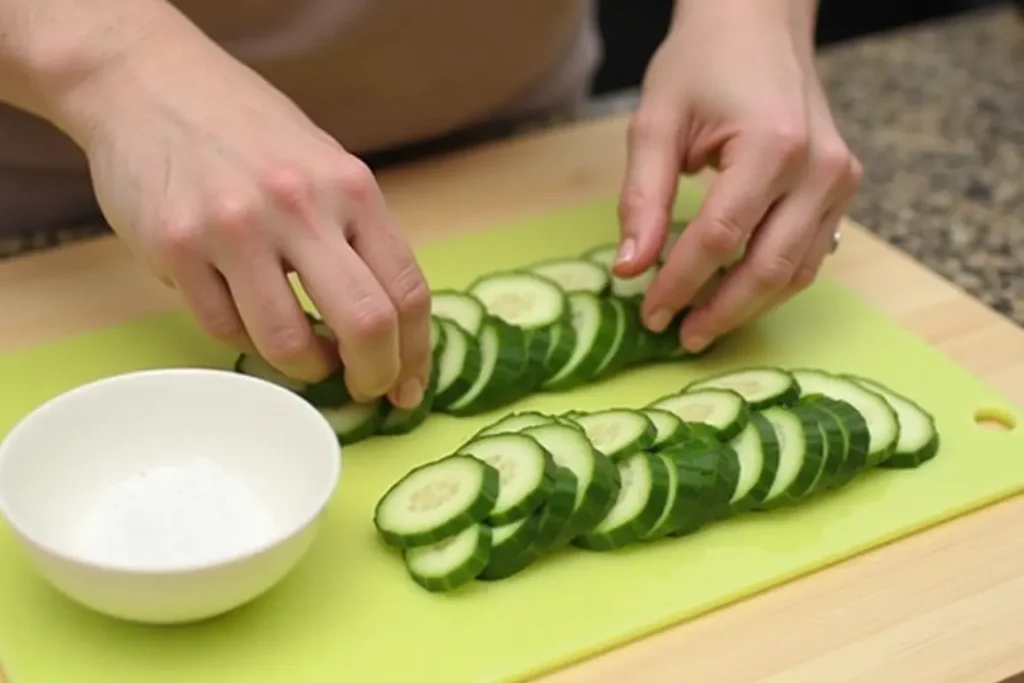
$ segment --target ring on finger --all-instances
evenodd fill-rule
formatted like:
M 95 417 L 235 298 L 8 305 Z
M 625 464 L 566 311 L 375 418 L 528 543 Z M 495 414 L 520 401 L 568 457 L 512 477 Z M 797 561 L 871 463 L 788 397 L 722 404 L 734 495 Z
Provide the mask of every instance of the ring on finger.
M 832 235 L 831 246 L 830 244 L 829 254 L 834 254 L 837 250 L 840 244 L 841 238 L 841 229 L 837 226 Z

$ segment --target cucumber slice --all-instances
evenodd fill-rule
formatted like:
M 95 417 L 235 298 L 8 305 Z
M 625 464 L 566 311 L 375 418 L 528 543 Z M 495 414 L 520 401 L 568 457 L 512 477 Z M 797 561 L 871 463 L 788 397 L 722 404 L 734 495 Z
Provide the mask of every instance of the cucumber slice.
M 868 456 L 868 466 L 873 467 L 882 463 L 892 456 L 899 440 L 900 428 L 896 412 L 884 398 L 875 391 L 869 390 L 852 380 L 813 369 L 799 369 L 791 372 L 800 386 L 802 395 L 819 394 L 849 403 L 863 416 L 868 426 L 870 437 Z
M 434 401 L 435 409 L 441 412 L 450 407 L 453 402 L 466 395 L 480 375 L 481 369 L 481 350 L 479 342 L 452 320 L 437 318 L 445 336 L 445 344 L 438 357 L 436 364 L 437 384 Z
M 569 389 L 589 381 L 605 357 L 615 334 L 615 320 L 609 315 L 610 309 L 602 304 L 605 300 L 585 292 L 578 292 L 569 295 L 568 299 L 575 336 L 575 345 L 569 360 L 553 375 L 540 385 L 543 389 L 551 391 L 560 391 Z
M 542 508 L 536 542 L 537 549 L 542 552 L 550 552 L 556 550 L 572 538 L 572 520 L 577 498 L 579 484 L 574 473 L 568 468 L 556 466 L 551 493 Z
M 844 377 L 877 394 L 887 401 L 896 414 L 899 425 L 899 435 L 892 455 L 879 464 L 888 468 L 915 468 L 934 458 L 939 453 L 940 439 L 933 416 L 915 402 L 876 381 L 857 376 L 844 375 Z
M 715 430 L 717 438 L 723 441 L 729 441 L 741 432 L 749 420 L 750 411 L 747 404 L 740 394 L 732 390 L 707 388 L 685 392 L 663 398 L 646 407 L 665 410 L 674 414 L 686 423 L 704 424 Z
M 650 449 L 654 443 L 657 433 L 654 425 L 644 412 L 626 409 L 617 408 L 580 415 L 573 418 L 582 428 L 586 436 L 597 451 L 610 459 L 615 460 L 630 456 L 638 451 Z
M 585 259 L 591 261 L 600 266 L 610 273 L 617 259 L 618 249 L 618 245 L 614 244 L 604 244 L 587 251 L 584 255 Z
M 652 423 L 655 429 L 655 437 L 649 449 L 656 451 L 666 449 L 683 441 L 691 434 L 686 424 L 676 414 L 660 409 L 648 407 L 641 410 Z
M 663 453 L 654 454 L 663 460 L 668 476 L 668 494 L 661 515 L 648 533 L 643 536 L 643 540 L 650 541 L 665 537 L 679 525 L 680 521 L 687 519 L 692 512 L 694 501 L 679 496 L 680 490 L 678 484 L 679 475 L 675 461 L 669 456 Z
M 764 504 L 771 492 L 780 466 L 780 442 L 772 425 L 760 412 L 751 413 L 749 428 L 753 428 L 757 443 L 748 443 L 738 438 L 731 444 L 739 456 L 741 471 L 750 467 L 747 462 L 760 457 L 761 467 L 757 479 L 744 498 L 733 507 L 737 510 L 744 510 L 758 507 Z M 758 456 L 748 453 L 748 449 L 756 449 Z
M 645 294 L 659 271 L 659 267 L 655 265 L 649 268 L 638 275 L 631 278 L 624 278 L 613 274 L 611 280 L 611 292 L 613 296 L 623 298 L 642 298 Z
M 317 407 L 337 407 L 347 404 L 352 400 L 345 383 L 342 371 L 336 371 L 323 380 L 313 383 L 307 383 L 291 378 L 278 370 L 262 357 L 256 354 L 243 353 L 238 356 L 234 364 L 235 372 L 266 381 L 293 392 Z
M 630 352 L 629 348 L 626 346 L 627 334 L 629 330 L 626 307 L 622 300 L 612 298 L 602 301 L 608 315 L 614 320 L 614 331 L 608 342 L 606 353 L 591 377 L 592 381 L 612 375 L 622 367 Z
M 569 520 L 560 537 L 552 544 L 557 547 L 569 542 L 576 535 L 590 530 L 603 519 L 614 502 L 621 484 L 618 470 L 612 461 L 595 450 L 583 431 L 577 426 L 569 426 L 559 423 L 551 423 L 528 428 L 522 433 L 537 440 L 551 455 L 556 465 L 571 472 L 575 479 L 575 496 Z
M 738 458 L 739 474 L 736 486 L 728 505 L 735 511 L 743 510 L 748 504 L 751 498 L 751 493 L 757 485 L 763 481 L 762 475 L 765 469 L 765 460 L 763 446 L 757 427 L 752 418 L 746 426 L 730 443 Z
M 475 337 L 480 334 L 486 314 L 483 303 L 471 295 L 463 292 L 448 290 L 441 290 L 432 293 L 432 300 L 431 309 L 434 316 L 453 322 L 468 334 Z
M 472 415 L 488 411 L 517 397 L 517 380 L 521 378 L 526 367 L 527 357 L 522 330 L 489 316 L 484 322 L 479 336 L 481 368 L 475 381 L 465 393 L 446 407 L 446 412 L 458 416 Z
M 322 407 L 317 409 L 331 426 L 342 445 L 351 445 L 364 440 L 378 433 L 387 410 L 387 403 L 382 397 L 366 403 L 351 402 L 341 406 L 328 408 Z
M 523 558 L 530 555 L 530 562 L 541 554 L 533 549 L 539 527 L 540 514 L 534 514 L 506 525 L 499 526 L 492 529 L 492 545 L 488 564 L 476 578 L 480 580 L 494 580 L 506 578 L 528 566 L 529 562 L 523 563 Z
M 537 378 L 537 385 L 542 385 L 556 375 L 569 361 L 573 354 L 576 344 L 576 332 L 571 322 L 566 320 L 549 328 L 547 336 L 548 345 L 543 364 L 543 368 Z
M 375 527 L 385 543 L 396 548 L 405 548 L 429 545 L 447 538 L 483 521 L 493 509 L 499 494 L 499 474 L 497 470 L 481 460 L 465 455 L 456 454 L 416 467 L 389 488 L 378 502 L 374 514 Z
M 429 592 L 450 592 L 472 581 L 487 567 L 491 553 L 492 541 L 492 530 L 485 525 L 475 524 L 455 534 L 430 545 L 408 548 L 403 551 L 403 558 L 408 572 L 414 581 Z
M 839 421 L 834 414 L 817 405 L 813 404 L 800 404 L 792 408 L 797 414 L 806 415 L 817 422 L 824 445 L 824 457 L 818 477 L 810 488 L 810 493 L 814 494 L 830 488 L 840 483 L 847 453 L 846 437 Z
M 607 269 L 592 261 L 584 259 L 573 259 L 569 258 L 547 261 L 533 265 L 528 270 L 552 281 L 567 293 L 580 292 L 589 292 L 599 296 L 607 293 L 610 283 L 610 277 Z
M 794 503 L 807 496 L 822 470 L 826 454 L 826 446 L 823 433 L 814 417 L 806 414 L 802 415 L 785 407 L 771 407 L 760 413 L 771 425 L 779 445 L 779 465 L 772 486 L 759 509 L 768 509 Z
M 697 520 L 702 525 L 724 516 L 730 512 L 731 505 L 738 499 L 737 492 L 741 478 L 741 468 L 739 456 L 731 446 L 713 439 L 697 436 L 668 451 L 663 451 L 681 466 L 694 468 L 698 474 L 709 478 L 704 497 L 700 500 L 700 512 Z
M 837 485 L 847 482 L 863 471 L 867 466 L 868 451 L 870 444 L 870 436 L 866 422 L 863 416 L 854 408 L 850 404 L 820 395 L 811 395 L 801 399 L 801 404 L 811 404 L 821 407 L 833 414 L 837 419 L 844 434 L 845 450 L 846 455 Z
M 524 435 L 515 433 L 484 436 L 469 441 L 458 450 L 457 454 L 471 456 L 486 463 L 499 472 L 499 488 L 497 498 L 485 521 L 492 526 L 507 524 L 527 516 L 543 504 L 552 491 L 555 466 L 551 456 L 536 440 Z
M 558 323 L 568 318 L 569 308 L 566 293 L 551 280 L 529 272 L 503 272 L 485 276 L 477 280 L 469 289 L 470 294 L 480 300 L 488 314 L 501 319 L 511 325 L 529 330 L 538 330 Z
M 616 501 L 602 521 L 591 530 L 574 538 L 573 544 L 581 548 L 591 550 L 612 550 L 637 542 L 649 535 L 661 518 L 669 493 L 670 477 L 665 459 L 658 454 L 638 452 L 618 464 L 621 486 Z
M 800 388 L 791 374 L 779 368 L 759 367 L 732 371 L 696 381 L 687 387 L 685 391 L 709 388 L 730 389 L 740 394 L 753 411 L 775 405 L 791 405 L 800 397 Z
M 535 411 L 524 411 L 511 413 L 477 432 L 474 438 L 488 435 L 520 432 L 536 426 L 549 424 L 554 420 L 545 414 Z

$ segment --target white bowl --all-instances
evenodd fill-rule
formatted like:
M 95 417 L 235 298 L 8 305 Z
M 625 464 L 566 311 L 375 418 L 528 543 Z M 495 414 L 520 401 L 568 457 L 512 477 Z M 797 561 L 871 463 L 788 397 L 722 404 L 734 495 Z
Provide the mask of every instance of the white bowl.
M 60 592 L 93 610 L 124 620 L 164 624 L 197 621 L 218 615 L 247 603 L 274 586 L 299 562 L 315 537 L 321 515 L 336 488 L 340 474 L 340 447 L 331 427 L 316 409 L 298 396 L 267 382 L 228 371 L 172 368 L 126 374 L 84 385 L 50 400 L 22 420 L 0 445 L 0 509 L 38 571 Z

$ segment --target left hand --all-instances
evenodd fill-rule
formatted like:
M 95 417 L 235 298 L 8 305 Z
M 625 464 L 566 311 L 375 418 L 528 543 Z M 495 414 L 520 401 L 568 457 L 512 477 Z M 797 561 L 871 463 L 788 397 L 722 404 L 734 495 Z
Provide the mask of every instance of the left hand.
M 693 174 L 710 165 L 719 171 L 696 217 L 685 230 L 650 287 L 642 308 L 646 326 L 657 332 L 664 330 L 677 312 L 686 307 L 721 266 L 730 262 L 741 249 L 745 251 L 707 301 L 695 304 L 681 328 L 681 344 L 693 353 L 701 350 L 719 336 L 763 314 L 810 285 L 832 245 L 834 233 L 860 183 L 862 170 L 839 134 L 813 66 L 811 38 L 777 2 L 715 1 L 679 5 L 672 30 L 653 58 L 646 74 L 642 98 L 629 129 L 627 171 L 620 199 L 622 242 L 615 273 L 626 278 L 640 273 L 654 263 L 666 238 L 680 172 Z

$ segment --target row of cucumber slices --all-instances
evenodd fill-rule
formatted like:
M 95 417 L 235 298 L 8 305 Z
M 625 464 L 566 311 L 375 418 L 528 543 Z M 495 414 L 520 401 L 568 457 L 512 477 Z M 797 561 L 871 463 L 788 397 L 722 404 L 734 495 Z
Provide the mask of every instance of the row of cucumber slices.
M 933 417 L 912 400 L 871 379 L 810 369 L 750 367 L 699 380 L 640 409 L 621 408 L 550 415 L 532 411 L 512 412 L 476 433 L 451 454 L 413 469 L 387 490 L 376 506 L 373 523 L 385 544 L 400 550 L 409 574 L 421 587 L 434 592 L 450 591 L 473 581 L 509 578 L 563 547 L 605 551 L 654 540 L 691 534 L 715 521 L 745 511 L 765 511 L 796 504 L 845 485 L 870 468 L 915 468 L 937 456 L 940 438 Z
M 422 404 L 412 412 L 394 408 L 384 397 L 369 403 L 355 403 L 349 397 L 341 370 L 315 384 L 300 383 L 285 376 L 256 354 L 243 354 L 236 359 L 235 370 L 280 385 L 299 394 L 319 409 L 333 427 L 341 443 L 350 445 L 375 435 L 396 435 L 410 432 L 424 422 L 431 412 L 460 416 L 475 415 L 504 407 L 531 393 L 563 391 L 607 377 L 631 366 L 680 358 L 687 355 L 677 342 L 678 322 L 659 335 L 640 324 L 639 305 L 659 266 L 628 280 L 611 273 L 617 245 L 607 243 L 576 258 L 550 260 L 478 278 L 466 291 L 444 290 L 433 292 L 431 338 L 434 362 Z M 310 314 L 318 333 L 330 337 L 332 333 L 321 320 Z

